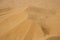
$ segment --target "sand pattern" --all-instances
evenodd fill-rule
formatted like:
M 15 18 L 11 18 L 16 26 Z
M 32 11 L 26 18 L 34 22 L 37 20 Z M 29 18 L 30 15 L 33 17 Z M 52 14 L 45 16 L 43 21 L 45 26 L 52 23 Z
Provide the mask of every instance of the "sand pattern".
M 46 8 L 35 7 L 35 6 L 24 6 L 24 7 L 16 7 L 16 8 L 13 8 L 11 9 L 12 8 L 0 9 L 0 40 L 45 40 L 44 38 L 49 36 L 50 34 L 51 36 L 54 35 L 55 38 L 55 35 L 60 35 L 60 31 L 59 30 L 60 29 L 60 19 L 59 19 L 60 17 L 59 15 L 56 15 L 56 12 L 49 9 L 46 9 Z M 48 39 L 46 39 L 46 40 L 60 40 L 60 37 L 59 37 L 55 39 L 54 38 L 48 38 Z M 48 35 L 48 36 L 47 35 Z M 40 39 L 41 38 L 41 39 Z

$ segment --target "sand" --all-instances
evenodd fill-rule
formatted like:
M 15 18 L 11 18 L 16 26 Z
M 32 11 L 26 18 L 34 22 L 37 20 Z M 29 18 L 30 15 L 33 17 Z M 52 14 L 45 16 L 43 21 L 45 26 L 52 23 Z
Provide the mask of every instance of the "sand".
M 60 2 L 59 0 L 57 1 L 56 0 L 55 1 L 54 0 L 53 1 L 52 0 L 50 1 L 50 0 L 46 0 L 46 1 L 43 0 L 43 1 L 41 0 L 41 1 L 43 4 L 39 4 L 40 1 L 38 1 L 37 0 L 30 4 L 29 4 L 31 1 L 28 1 L 26 0 L 28 4 L 22 4 L 26 2 L 23 0 L 24 2 L 22 3 L 22 1 L 21 1 L 21 5 L 19 6 L 17 5 L 19 2 L 16 3 L 15 5 L 14 3 L 16 2 L 15 0 L 12 1 L 10 1 L 9 0 L 7 1 L 7 0 L 6 0 L 6 3 L 5 2 L 3 3 L 4 0 L 0 3 L 1 5 L 0 5 L 0 40 L 60 40 L 60 36 L 59 35 L 60 35 L 60 31 L 59 30 L 60 30 L 60 5 L 59 5 L 60 3 L 59 3 Z M 9 1 L 9 3 L 12 3 L 8 5 L 6 3 L 8 3 L 8 1 Z M 5 7 L 4 7 L 4 3 L 5 3 Z M 36 2 L 35 4 L 34 2 Z M 2 3 L 3 3 L 3 4 Z M 48 4 L 47 3 L 48 3 Z M 29 5 L 28 4 L 29 4 Z M 7 6 L 6 6 L 7 5 Z M 3 7 L 2 7 L 3 6 Z

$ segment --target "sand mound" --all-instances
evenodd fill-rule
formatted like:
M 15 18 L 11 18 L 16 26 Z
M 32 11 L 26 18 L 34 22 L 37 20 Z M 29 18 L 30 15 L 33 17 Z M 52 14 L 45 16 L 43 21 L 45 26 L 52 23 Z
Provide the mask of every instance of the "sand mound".
M 43 36 L 50 35 L 53 33 L 54 35 L 55 33 L 58 34 L 60 32 L 56 29 L 58 32 L 55 31 L 53 32 L 52 30 L 55 30 L 55 28 L 54 28 L 54 24 L 53 24 L 53 26 L 50 25 L 52 24 L 52 20 L 56 20 L 57 17 L 55 16 L 55 13 L 52 10 L 49 10 L 49 9 L 39 8 L 39 7 L 32 7 L 32 6 L 27 6 L 27 7 L 17 7 L 17 8 L 13 8 L 13 9 L 3 9 L 3 10 L 1 10 L 1 12 L 0 12 L 1 14 L 0 14 L 0 18 L 1 20 L 0 20 L 0 40 L 39 40 L 40 39 L 40 37 L 43 37 Z M 3 14 L 5 14 L 3 15 Z M 54 23 L 55 21 L 53 23 Z M 56 18 L 55 17 L 56 17 Z

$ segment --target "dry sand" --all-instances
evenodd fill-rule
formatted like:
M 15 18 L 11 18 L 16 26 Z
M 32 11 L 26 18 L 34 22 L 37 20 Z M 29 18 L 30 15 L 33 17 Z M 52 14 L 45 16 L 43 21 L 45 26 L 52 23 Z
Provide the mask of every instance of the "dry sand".
M 24 2 L 22 3 L 22 0 L 21 3 L 22 6 L 17 6 L 20 5 L 18 3 L 20 2 L 14 3 L 17 1 L 13 0 L 13 1 L 6 0 L 6 4 L 5 1 L 3 0 L 4 2 L 1 1 L 0 6 L 0 40 L 60 40 L 60 35 L 59 37 L 60 33 L 60 4 L 59 6 L 60 2 L 59 4 L 60 1 L 58 0 L 57 1 L 55 0 L 56 1 L 52 0 L 54 1 L 50 0 L 52 1 L 48 0 L 44 1 L 44 0 L 43 1 L 41 0 L 41 3 L 43 4 L 39 4 L 40 1 L 35 0 L 33 3 L 30 3 L 30 0 L 29 1 L 25 0 L 28 2 L 25 4 L 22 4 L 24 3 L 26 2 L 23 0 Z M 9 3 L 12 3 L 8 5 L 7 6 L 8 1 L 9 1 Z M 5 3 L 5 7 L 4 8 L 4 3 Z M 17 4 L 18 4 L 18 5 L 14 5 Z

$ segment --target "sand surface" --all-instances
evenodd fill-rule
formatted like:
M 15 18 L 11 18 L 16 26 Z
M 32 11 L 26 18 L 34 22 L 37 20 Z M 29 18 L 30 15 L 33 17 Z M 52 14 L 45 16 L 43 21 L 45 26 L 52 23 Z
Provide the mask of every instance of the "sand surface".
M 59 37 L 60 33 L 60 0 L 25 0 L 27 1 L 21 0 L 1 0 L 0 3 L 0 40 L 60 40 L 60 35 Z

